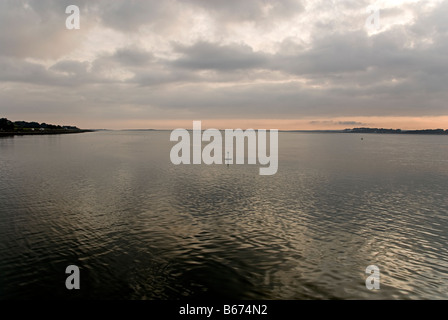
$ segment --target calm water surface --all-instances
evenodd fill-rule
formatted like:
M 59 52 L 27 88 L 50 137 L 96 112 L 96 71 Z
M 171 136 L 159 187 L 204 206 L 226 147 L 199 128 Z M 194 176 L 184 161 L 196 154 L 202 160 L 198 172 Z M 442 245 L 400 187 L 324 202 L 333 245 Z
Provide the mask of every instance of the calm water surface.
M 0 299 L 72 299 L 172 299 L 195 298 L 279 299 L 448 299 L 448 136 L 279 133 L 279 169 L 275 176 L 259 176 L 259 165 L 171 165 L 169 155 L 173 142 L 168 141 L 170 132 L 116 132 L 0 138 Z M 65 289 L 65 268 L 72 264 L 79 266 L 81 273 L 81 291 Z M 376 264 L 381 272 L 381 290 L 370 291 L 365 288 L 366 266 Z

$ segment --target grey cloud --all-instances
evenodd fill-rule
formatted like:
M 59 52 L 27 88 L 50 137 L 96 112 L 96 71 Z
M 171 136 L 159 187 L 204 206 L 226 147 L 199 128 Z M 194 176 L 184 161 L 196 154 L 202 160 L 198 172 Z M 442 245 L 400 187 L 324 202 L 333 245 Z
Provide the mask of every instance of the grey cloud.
M 0 80 L 6 82 L 29 82 L 48 81 L 50 78 L 47 73 L 46 68 L 40 64 L 28 62 L 17 59 L 6 57 L 0 57 Z
M 49 69 L 65 73 L 72 75 L 82 75 L 87 73 L 87 69 L 89 65 L 89 63 L 70 60 L 63 60 L 65 61 L 60 61 L 55 64 Z
M 102 54 L 100 55 L 92 62 L 91 73 L 100 78 L 112 70 L 120 69 L 121 71 L 125 71 L 132 74 L 134 76 L 139 73 L 146 73 L 148 69 L 160 68 L 158 65 L 158 60 L 154 57 L 153 53 L 136 46 L 129 46 L 127 47 L 117 48 L 114 53 Z
M 363 32 L 359 31 L 348 34 L 333 35 L 330 37 L 325 37 L 315 40 L 313 47 L 305 51 L 298 50 L 297 54 L 293 55 L 283 55 L 281 52 L 277 54 L 277 58 L 274 62 L 274 67 L 280 68 L 288 72 L 304 75 L 308 74 L 350 72 L 365 69 L 368 65 L 368 61 L 372 55 L 369 51 L 368 39 Z
M 163 25 L 173 23 L 176 19 L 177 9 L 179 4 L 172 0 L 161 1 L 157 0 L 134 1 L 118 0 L 112 1 L 102 1 L 100 7 L 98 7 L 98 14 L 103 24 L 104 25 L 113 29 L 128 33 L 136 33 L 141 26 L 150 25 Z
M 123 65 L 128 66 L 144 67 L 148 63 L 154 60 L 154 55 L 150 52 L 148 52 L 140 48 L 136 47 L 127 47 L 125 48 L 121 48 L 117 50 L 111 58 L 119 62 Z
M 25 58 L 56 59 L 73 50 L 76 46 L 84 37 L 89 29 L 88 24 L 85 24 L 83 28 L 74 33 L 66 29 L 65 21 L 68 16 L 65 12 L 66 6 L 70 4 L 79 4 L 82 8 L 87 7 L 87 1 L 52 1 L 48 0 L 44 1 L 32 0 L 27 1 L 21 0 L 18 1 L 8 0 L 0 2 L 0 41 L 0 55 L 21 58 Z
M 141 86 L 157 86 L 170 84 L 200 81 L 199 77 L 187 72 L 173 72 L 172 70 L 162 69 L 143 71 L 137 72 L 131 79 L 127 80 L 128 83 L 132 83 Z
M 172 63 L 175 66 L 190 69 L 212 69 L 226 71 L 238 69 L 250 69 L 262 67 L 266 64 L 267 60 L 265 54 L 255 52 L 247 45 L 229 44 L 231 45 L 222 45 L 205 42 L 199 42 L 189 47 L 180 45 L 174 45 L 175 50 L 183 54 L 183 56 Z
M 0 81 L 7 82 L 13 82 L 27 84 L 35 84 L 43 87 L 54 88 L 65 86 L 80 86 L 95 83 L 111 83 L 109 79 L 100 78 L 97 74 L 88 71 L 89 63 L 70 60 L 62 60 L 47 68 L 43 65 L 38 63 L 24 61 L 20 59 L 5 57 L 0 57 Z
M 352 13 L 366 7 L 371 1 L 335 2 L 347 18 L 343 25 L 351 25 L 350 29 L 340 28 L 340 24 L 326 21 L 310 21 L 311 39 L 309 43 L 300 42 L 292 36 L 271 42 L 271 52 L 256 51 L 249 43 L 235 42 L 223 33 L 208 38 L 200 32 L 187 39 L 172 38 L 166 27 L 176 22 L 182 10 L 193 19 L 196 13 L 219 29 L 241 25 L 275 24 L 297 14 L 306 14 L 298 1 L 175 1 L 46 1 L 4 1 L 0 3 L 0 80 L 9 89 L 0 90 L 0 107 L 2 112 L 13 113 L 23 112 L 49 115 L 88 114 L 98 118 L 147 117 L 159 119 L 173 117 L 236 118 L 300 118 L 370 116 L 417 116 L 446 115 L 448 71 L 448 2 L 442 2 L 434 10 L 425 9 L 424 3 L 409 4 L 400 9 L 384 10 L 384 18 L 392 19 L 407 9 L 417 14 L 415 22 L 409 25 L 398 25 L 370 37 L 362 27 L 366 15 Z M 130 34 L 129 41 L 97 55 L 87 62 L 65 55 L 74 48 L 81 48 L 91 22 L 99 29 L 109 28 Z M 79 4 L 83 13 L 80 33 L 65 30 L 65 7 L 69 4 Z M 162 55 L 152 42 L 139 37 L 142 26 L 150 26 L 149 30 L 166 45 Z M 349 121 L 332 121 L 329 125 L 364 125 Z M 264 39 L 262 30 L 256 37 Z
M 260 17 L 262 13 L 263 7 L 266 3 L 262 0 L 249 0 L 243 1 L 233 0 L 229 0 L 225 2 L 221 1 L 210 1 L 192 0 L 188 0 L 189 2 L 214 14 L 216 14 L 229 20 L 252 20 Z
M 285 18 L 302 12 L 304 8 L 301 1 L 293 0 L 274 1 L 258 0 L 248 0 L 242 1 L 238 0 L 216 1 L 186 0 L 189 2 L 208 11 L 209 12 L 218 19 L 229 21 L 257 21 L 265 19 L 280 17 Z
M 334 91 L 327 89 L 314 89 L 302 88 L 296 84 L 264 84 L 213 88 L 201 83 L 178 86 L 154 86 L 144 87 L 133 84 L 103 83 L 95 86 L 61 87 L 57 90 L 45 91 L 40 90 L 30 91 L 23 95 L 23 85 L 7 92 L 0 92 L 2 110 L 15 113 L 19 110 L 30 112 L 38 110 L 43 114 L 58 114 L 62 117 L 69 113 L 96 115 L 105 118 L 115 114 L 120 118 L 133 116 L 137 119 L 148 117 L 155 119 L 183 117 L 184 118 L 262 118 L 283 119 L 316 117 L 373 116 L 412 116 L 446 114 L 442 107 L 441 101 L 433 101 L 427 96 L 416 94 L 385 98 L 373 95 L 364 97 L 358 93 L 354 95 L 346 90 Z M 438 95 L 436 99 L 445 99 L 448 95 Z

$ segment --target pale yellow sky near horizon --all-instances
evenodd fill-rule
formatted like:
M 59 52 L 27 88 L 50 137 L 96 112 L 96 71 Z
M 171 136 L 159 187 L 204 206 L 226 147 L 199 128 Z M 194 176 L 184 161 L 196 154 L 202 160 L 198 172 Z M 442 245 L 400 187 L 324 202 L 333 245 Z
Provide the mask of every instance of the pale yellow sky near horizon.
M 74 125 L 84 129 L 109 129 L 113 130 L 134 129 L 160 129 L 169 130 L 180 128 L 191 129 L 194 121 L 201 121 L 203 129 L 215 128 L 218 129 L 249 129 L 247 128 L 260 129 L 297 130 L 336 130 L 348 128 L 363 127 L 397 129 L 411 130 L 432 129 L 448 129 L 448 116 L 439 116 L 437 117 L 348 117 L 321 119 L 198 119 L 182 119 L 132 120 L 108 121 L 102 124 L 95 121 L 90 122 L 83 119 L 65 121 L 67 120 L 50 119 L 43 119 L 42 117 L 21 119 L 9 119 L 13 121 L 33 121 L 64 125 Z
M 399 117 L 386 117 L 352 118 L 343 117 L 340 121 L 344 122 L 348 121 L 361 122 L 358 124 L 338 123 L 339 119 L 337 118 L 318 120 L 282 119 L 275 120 L 269 119 L 209 119 L 201 120 L 203 129 L 213 128 L 222 129 L 230 129 L 241 128 L 290 130 L 334 130 L 358 127 L 376 127 L 411 130 L 414 129 L 448 129 L 448 116 L 442 116 L 440 117 L 409 118 Z M 192 128 L 193 120 L 167 120 L 149 121 L 146 120 L 142 121 L 129 123 L 130 127 L 126 126 L 123 127 L 123 123 L 119 123 L 117 126 L 110 129 L 121 129 L 152 128 L 157 129 Z M 323 123 L 315 123 L 320 120 Z

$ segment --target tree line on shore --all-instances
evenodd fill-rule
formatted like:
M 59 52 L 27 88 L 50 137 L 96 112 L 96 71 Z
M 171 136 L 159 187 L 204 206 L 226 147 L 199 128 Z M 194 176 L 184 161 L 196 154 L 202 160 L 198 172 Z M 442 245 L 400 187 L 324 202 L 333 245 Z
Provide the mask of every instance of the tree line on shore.
M 58 130 L 62 131 L 65 130 L 81 130 L 75 126 L 66 126 L 56 125 L 44 123 L 33 122 L 19 121 L 11 121 L 6 118 L 0 118 L 0 131 L 7 132 L 22 132 L 38 130 L 42 131 L 51 130 L 51 131 Z

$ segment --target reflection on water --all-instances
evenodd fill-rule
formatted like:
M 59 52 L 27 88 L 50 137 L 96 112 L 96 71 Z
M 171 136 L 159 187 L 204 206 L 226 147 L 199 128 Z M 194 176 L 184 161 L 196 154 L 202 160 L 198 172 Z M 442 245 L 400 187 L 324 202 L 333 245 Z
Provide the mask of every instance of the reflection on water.
M 0 138 L 0 298 L 60 298 L 132 299 L 232 298 L 249 299 L 448 299 L 448 201 L 448 139 L 444 136 L 371 135 L 343 134 L 313 134 L 279 133 L 279 170 L 275 176 L 259 176 L 258 165 L 172 165 L 169 158 L 170 147 L 169 132 L 98 132 L 73 135 Z M 81 272 L 81 290 L 69 291 L 65 288 L 65 268 L 71 264 L 79 265 Z M 381 290 L 370 291 L 365 288 L 365 267 L 376 264 L 381 270 Z

